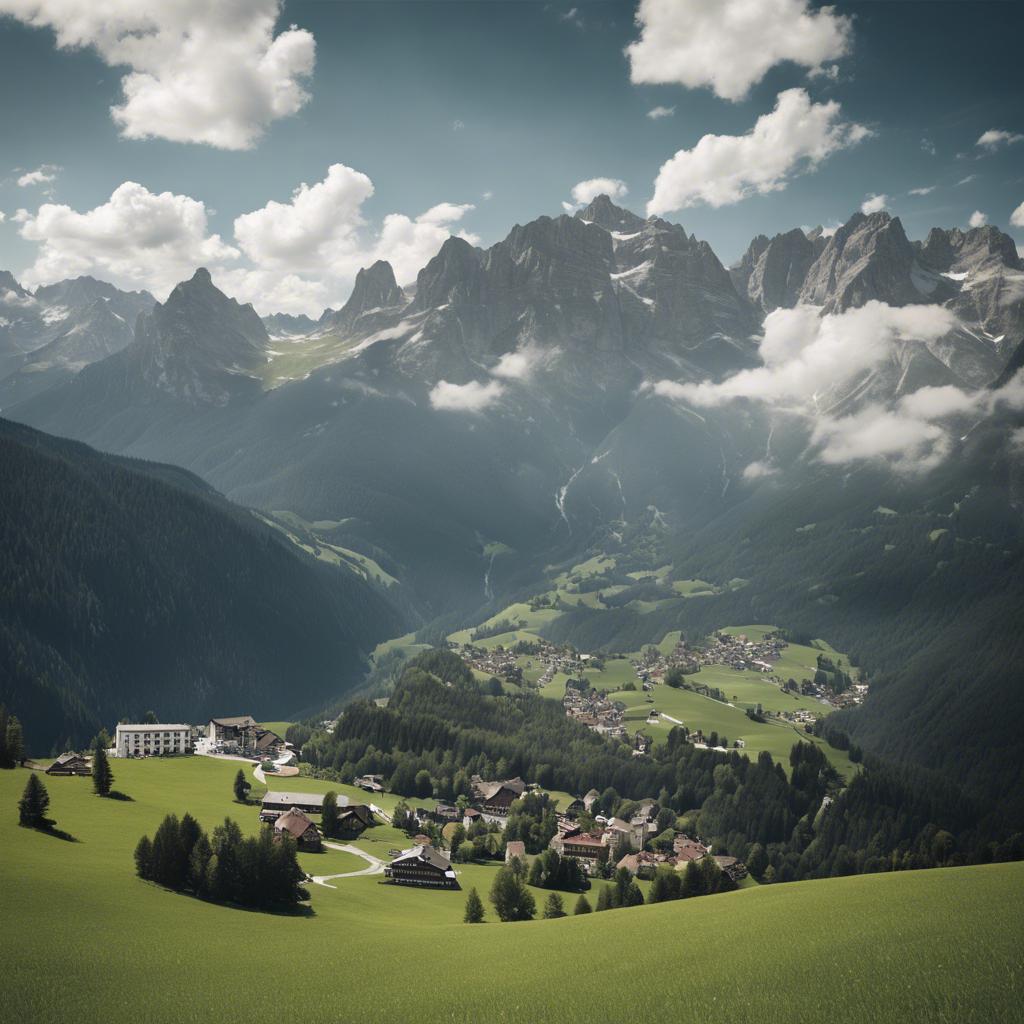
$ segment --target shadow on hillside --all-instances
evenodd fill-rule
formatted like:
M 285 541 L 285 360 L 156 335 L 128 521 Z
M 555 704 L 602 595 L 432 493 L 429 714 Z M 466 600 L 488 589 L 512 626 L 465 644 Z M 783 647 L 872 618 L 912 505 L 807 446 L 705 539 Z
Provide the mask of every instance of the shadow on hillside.
M 107 795 L 108 799 L 121 801 L 134 802 L 134 798 L 120 791 L 111 790 Z
M 70 833 L 56 827 L 56 823 L 52 821 L 47 822 L 36 826 L 23 825 L 19 827 L 29 828 L 42 834 L 57 838 L 67 842 L 77 843 L 81 841 L 75 837 Z

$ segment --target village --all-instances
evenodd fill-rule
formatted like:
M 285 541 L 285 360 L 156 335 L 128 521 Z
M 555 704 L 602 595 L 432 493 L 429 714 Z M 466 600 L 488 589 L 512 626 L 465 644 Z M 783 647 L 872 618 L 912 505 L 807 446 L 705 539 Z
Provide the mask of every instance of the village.
M 467 840 L 486 838 L 472 849 L 509 864 L 519 857 L 525 867 L 529 859 L 523 840 L 505 840 L 506 823 L 528 795 L 548 799 L 540 788 L 519 778 L 492 780 L 473 775 L 469 792 L 453 804 L 432 802 L 411 807 L 403 799 L 391 812 L 371 801 L 386 793 L 386 779 L 377 773 L 355 777 L 352 785 L 366 794 L 366 802 L 357 802 L 345 795 L 272 788 L 278 779 L 299 779 L 296 753 L 285 739 L 265 728 L 249 715 L 212 718 L 204 725 L 150 722 L 118 724 L 112 746 L 106 752 L 110 757 L 135 759 L 199 756 L 234 759 L 250 764 L 255 778 L 269 786 L 258 805 L 258 823 L 272 830 L 275 839 L 290 837 L 300 852 L 319 852 L 326 847 L 344 849 L 332 841 L 352 842 L 381 823 L 403 829 L 412 843 L 407 849 L 393 849 L 387 864 L 367 858 L 388 883 L 434 889 L 460 889 L 455 849 Z M 650 879 L 659 867 L 681 871 L 690 863 L 708 856 L 733 883 L 746 876 L 746 867 L 734 858 L 713 853 L 710 845 L 675 829 L 675 815 L 648 798 L 633 805 L 626 818 L 600 812 L 598 791 L 592 790 L 556 810 L 557 827 L 547 846 L 561 857 L 575 859 L 585 877 L 608 878 L 622 868 L 635 878 Z M 67 751 L 45 767 L 37 762 L 29 765 L 51 776 L 92 775 L 94 757 Z M 236 780 L 236 794 L 247 803 L 251 783 Z M 606 713 L 600 702 L 586 714 L 604 719 Z M 620 723 L 607 731 L 623 730 Z

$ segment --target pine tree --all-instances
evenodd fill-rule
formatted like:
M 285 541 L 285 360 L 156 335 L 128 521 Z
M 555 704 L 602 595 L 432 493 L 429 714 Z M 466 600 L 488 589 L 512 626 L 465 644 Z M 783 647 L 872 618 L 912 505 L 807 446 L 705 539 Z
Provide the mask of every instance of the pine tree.
M 25 827 L 39 828 L 52 824 L 45 816 L 49 806 L 49 796 L 45 786 L 34 771 L 29 776 L 23 795 L 19 802 L 19 823 Z
M 9 719 L 7 710 L 3 704 L 0 704 L 0 768 L 11 768 L 15 766 L 8 756 L 6 738 Z
M 337 797 L 335 791 L 328 791 L 324 796 L 322 808 L 322 816 L 321 821 L 322 831 L 325 838 L 333 838 L 338 832 L 338 815 Z
M 501 921 L 532 920 L 536 909 L 534 898 L 518 876 L 505 866 L 496 875 L 490 893 L 491 900 Z
M 234 780 L 233 788 L 234 796 L 236 801 L 243 804 L 248 802 L 248 795 L 251 789 L 251 785 L 247 781 L 243 769 L 239 768 Z
M 105 748 L 98 744 L 94 750 L 93 756 L 92 775 L 94 792 L 101 796 L 108 796 L 111 790 L 113 781 L 113 776 Z
M 611 886 L 602 886 L 600 890 L 595 908 L 597 912 L 608 910 L 611 908 L 610 890 Z
M 5 756 L 13 766 L 20 764 L 24 758 L 23 732 L 21 724 L 18 718 L 12 715 L 9 719 L 4 737 L 6 749 Z
M 475 887 L 468 892 L 465 908 L 464 922 L 469 924 L 484 923 L 485 910 L 483 903 Z
M 552 919 L 561 918 L 566 916 L 562 899 L 560 895 L 556 892 L 550 892 L 545 901 L 543 916 L 546 919 Z
M 574 915 L 588 914 L 592 913 L 592 907 L 584 894 L 580 894 L 574 908 Z
M 139 877 L 147 880 L 152 878 L 152 860 L 153 852 L 152 843 L 148 836 L 144 835 L 139 841 L 134 852 L 136 871 Z

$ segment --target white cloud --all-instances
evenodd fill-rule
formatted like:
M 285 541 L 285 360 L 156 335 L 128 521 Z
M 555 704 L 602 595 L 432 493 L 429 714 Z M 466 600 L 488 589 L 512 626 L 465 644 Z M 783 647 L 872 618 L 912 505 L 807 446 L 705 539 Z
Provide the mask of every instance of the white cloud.
M 937 152 L 936 146 L 932 140 L 924 136 L 921 140 L 920 146 L 921 150 L 931 156 L 935 156 Z
M 927 186 L 923 187 L 919 187 L 910 189 L 908 194 L 915 196 L 925 196 L 935 191 L 936 186 Z
M 789 60 L 813 71 L 847 53 L 851 42 L 851 19 L 835 14 L 831 6 L 814 11 L 805 0 L 719 0 L 714 4 L 704 0 L 640 0 L 635 20 L 641 37 L 625 48 L 633 84 L 657 84 L 676 83 L 690 88 L 709 87 L 721 98 L 738 101 L 775 65 Z
M 860 208 L 863 214 L 868 215 L 882 211 L 886 209 L 888 205 L 888 196 L 884 194 L 872 194 L 865 199 Z
M 763 366 L 744 370 L 719 383 L 681 384 L 667 380 L 655 383 L 655 392 L 700 406 L 715 406 L 740 398 L 791 408 L 792 411 L 813 412 L 815 395 L 830 385 L 838 387 L 888 358 L 896 341 L 914 339 L 925 341 L 938 339 L 954 328 L 957 322 L 953 312 L 938 306 L 893 307 L 873 300 L 862 307 L 820 317 L 818 307 L 805 306 L 775 310 L 766 317 L 760 350 Z
M 986 131 L 978 138 L 976 145 L 991 152 L 1003 146 L 1013 145 L 1024 140 L 1024 134 L 1014 133 L 999 129 L 991 129 Z
M 889 358 L 897 341 L 914 339 L 924 341 L 939 339 L 956 325 L 956 318 L 947 310 L 934 306 L 892 307 L 873 301 L 858 309 L 822 317 L 811 307 L 775 311 L 766 319 L 761 351 L 764 366 L 740 372 L 720 383 L 682 384 L 666 380 L 655 383 L 654 392 L 698 406 L 716 406 L 738 399 L 759 402 L 781 411 L 802 416 L 810 425 L 810 440 L 817 457 L 827 463 L 842 464 L 865 460 L 881 460 L 900 472 L 922 472 L 931 469 L 949 454 L 962 427 L 1001 408 L 1024 409 L 1024 373 L 1020 373 L 999 391 L 984 388 L 969 392 L 953 386 L 924 387 L 887 405 L 877 402 L 842 417 L 819 410 L 820 390 L 831 385 L 841 386 Z M 743 471 L 746 479 L 756 479 L 772 470 L 771 463 L 754 462 Z
M 465 122 L 459 119 L 456 119 L 451 122 L 451 127 L 452 131 L 460 131 L 464 130 L 466 126 Z
M 1010 214 L 1010 224 L 1014 226 L 1024 228 L 1024 201 Z
M 262 310 L 315 313 L 328 305 L 341 305 L 358 270 L 381 258 L 391 263 L 399 283 L 409 283 L 452 233 L 453 226 L 475 207 L 471 204 L 439 203 L 414 218 L 397 212 L 386 215 L 375 234 L 363 216 L 362 205 L 374 192 L 373 184 L 367 175 L 341 164 L 333 164 L 323 180 L 312 185 L 301 183 L 288 202 L 269 201 L 264 207 L 239 216 L 234 223 L 234 234 L 245 255 L 256 265 L 255 270 L 240 270 L 225 279 L 239 298 L 252 302 Z M 478 244 L 478 237 L 464 230 L 458 234 L 472 244 Z
M 537 346 L 531 344 L 527 344 L 515 350 L 503 354 L 491 372 L 493 376 L 508 380 L 525 380 L 545 361 L 550 357 L 551 353 L 546 353 Z
M 17 178 L 16 184 L 22 188 L 44 184 L 52 183 L 56 178 L 58 173 L 61 169 L 59 166 L 51 164 L 44 164 L 39 167 L 31 171 L 24 173 Z
M 433 408 L 439 410 L 463 412 L 479 412 L 498 401 L 504 392 L 504 385 L 494 380 L 484 383 L 473 381 L 460 385 L 441 380 L 431 390 L 429 396 L 430 403 Z
M 972 182 L 978 178 L 978 174 L 970 174 L 965 177 L 959 180 L 956 184 L 956 186 L 962 186 L 968 184 Z
M 969 227 L 974 228 L 982 227 L 988 223 L 988 218 L 986 214 L 976 209 L 971 215 L 969 219 Z
M 96 274 L 124 288 L 148 288 L 163 294 L 202 264 L 214 264 L 237 258 L 237 250 L 223 242 L 219 235 L 209 233 L 205 205 L 199 200 L 169 192 L 154 194 L 140 184 L 128 181 L 117 187 L 108 201 L 82 214 L 63 204 L 44 203 L 34 215 L 22 210 L 14 218 L 21 226 L 18 232 L 25 240 L 41 243 L 35 263 L 22 275 L 25 285 L 33 286 L 83 274 Z
M 572 187 L 571 194 L 573 200 L 579 207 L 588 204 L 599 195 L 606 194 L 613 200 L 623 199 L 628 193 L 628 188 L 624 182 L 618 179 L 606 177 L 597 177 L 579 182 Z
M 295 114 L 309 100 L 303 84 L 313 72 L 316 45 L 311 33 L 293 26 L 275 35 L 281 0 L 86 0 L 0 0 L 0 11 L 34 27 L 53 29 L 59 49 L 93 48 L 108 66 L 131 69 L 121 79 L 123 102 L 110 110 L 124 137 L 135 139 L 154 137 L 238 150 L 252 148 L 273 121 Z
M 773 475 L 778 472 L 777 468 L 767 461 L 759 460 L 747 465 L 744 469 L 742 475 L 744 479 L 751 480 L 761 479 Z
M 674 116 L 675 112 L 675 106 L 666 106 L 660 105 L 654 107 L 646 113 L 646 117 L 653 120 L 661 119 Z
M 647 207 L 648 214 L 662 214 L 703 203 L 716 207 L 732 204 L 753 195 L 783 190 L 792 176 L 802 170 L 813 169 L 834 152 L 855 144 L 871 134 L 865 126 L 839 120 L 840 106 L 836 101 L 814 105 L 804 89 L 791 89 L 778 94 L 775 110 L 760 117 L 751 131 L 741 136 L 704 135 L 692 150 L 680 150 L 660 168 L 655 184 L 653 197 Z
M 0 224 L 4 223 L 6 219 L 6 214 L 2 211 L 0 211 Z

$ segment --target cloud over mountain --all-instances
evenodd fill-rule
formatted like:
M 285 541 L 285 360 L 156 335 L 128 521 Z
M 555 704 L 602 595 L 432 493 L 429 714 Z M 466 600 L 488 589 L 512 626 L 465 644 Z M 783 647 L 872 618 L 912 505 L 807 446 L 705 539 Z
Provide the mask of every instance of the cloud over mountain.
M 200 143 L 231 150 L 251 149 L 273 121 L 297 113 L 310 98 L 303 84 L 313 72 L 316 45 L 311 33 L 293 26 L 275 35 L 281 0 L 103 0 L 0 0 L 0 11 L 32 27 L 53 29 L 59 49 L 93 48 L 110 68 L 130 68 L 121 80 L 124 102 L 111 108 L 111 115 L 127 139 L 160 138 L 178 142 Z
M 815 10 L 804 0 L 721 0 L 715 4 L 702 0 L 641 0 L 635 19 L 641 37 L 625 48 L 633 84 L 679 84 L 689 88 L 710 87 L 721 99 L 740 100 L 775 65 L 789 60 L 812 71 L 848 53 L 851 43 L 851 19 L 836 14 L 831 6 Z
M 129 181 L 118 186 L 106 202 L 81 213 L 64 204 L 44 203 L 34 215 L 20 210 L 20 236 L 41 245 L 36 260 L 22 276 L 27 285 L 34 286 L 94 272 L 123 287 L 165 291 L 183 278 L 191 275 L 196 266 L 237 259 L 238 251 L 209 230 L 206 207 L 202 201 L 169 192 L 154 194 L 140 184 Z
M 704 135 L 692 149 L 679 151 L 660 168 L 647 212 L 658 215 L 703 203 L 716 207 L 733 204 L 753 195 L 783 190 L 794 175 L 814 168 L 833 153 L 853 145 L 872 134 L 865 126 L 840 120 L 841 109 L 837 102 L 814 104 L 805 90 L 797 88 L 781 92 L 772 111 L 759 117 L 751 131 L 741 136 Z

